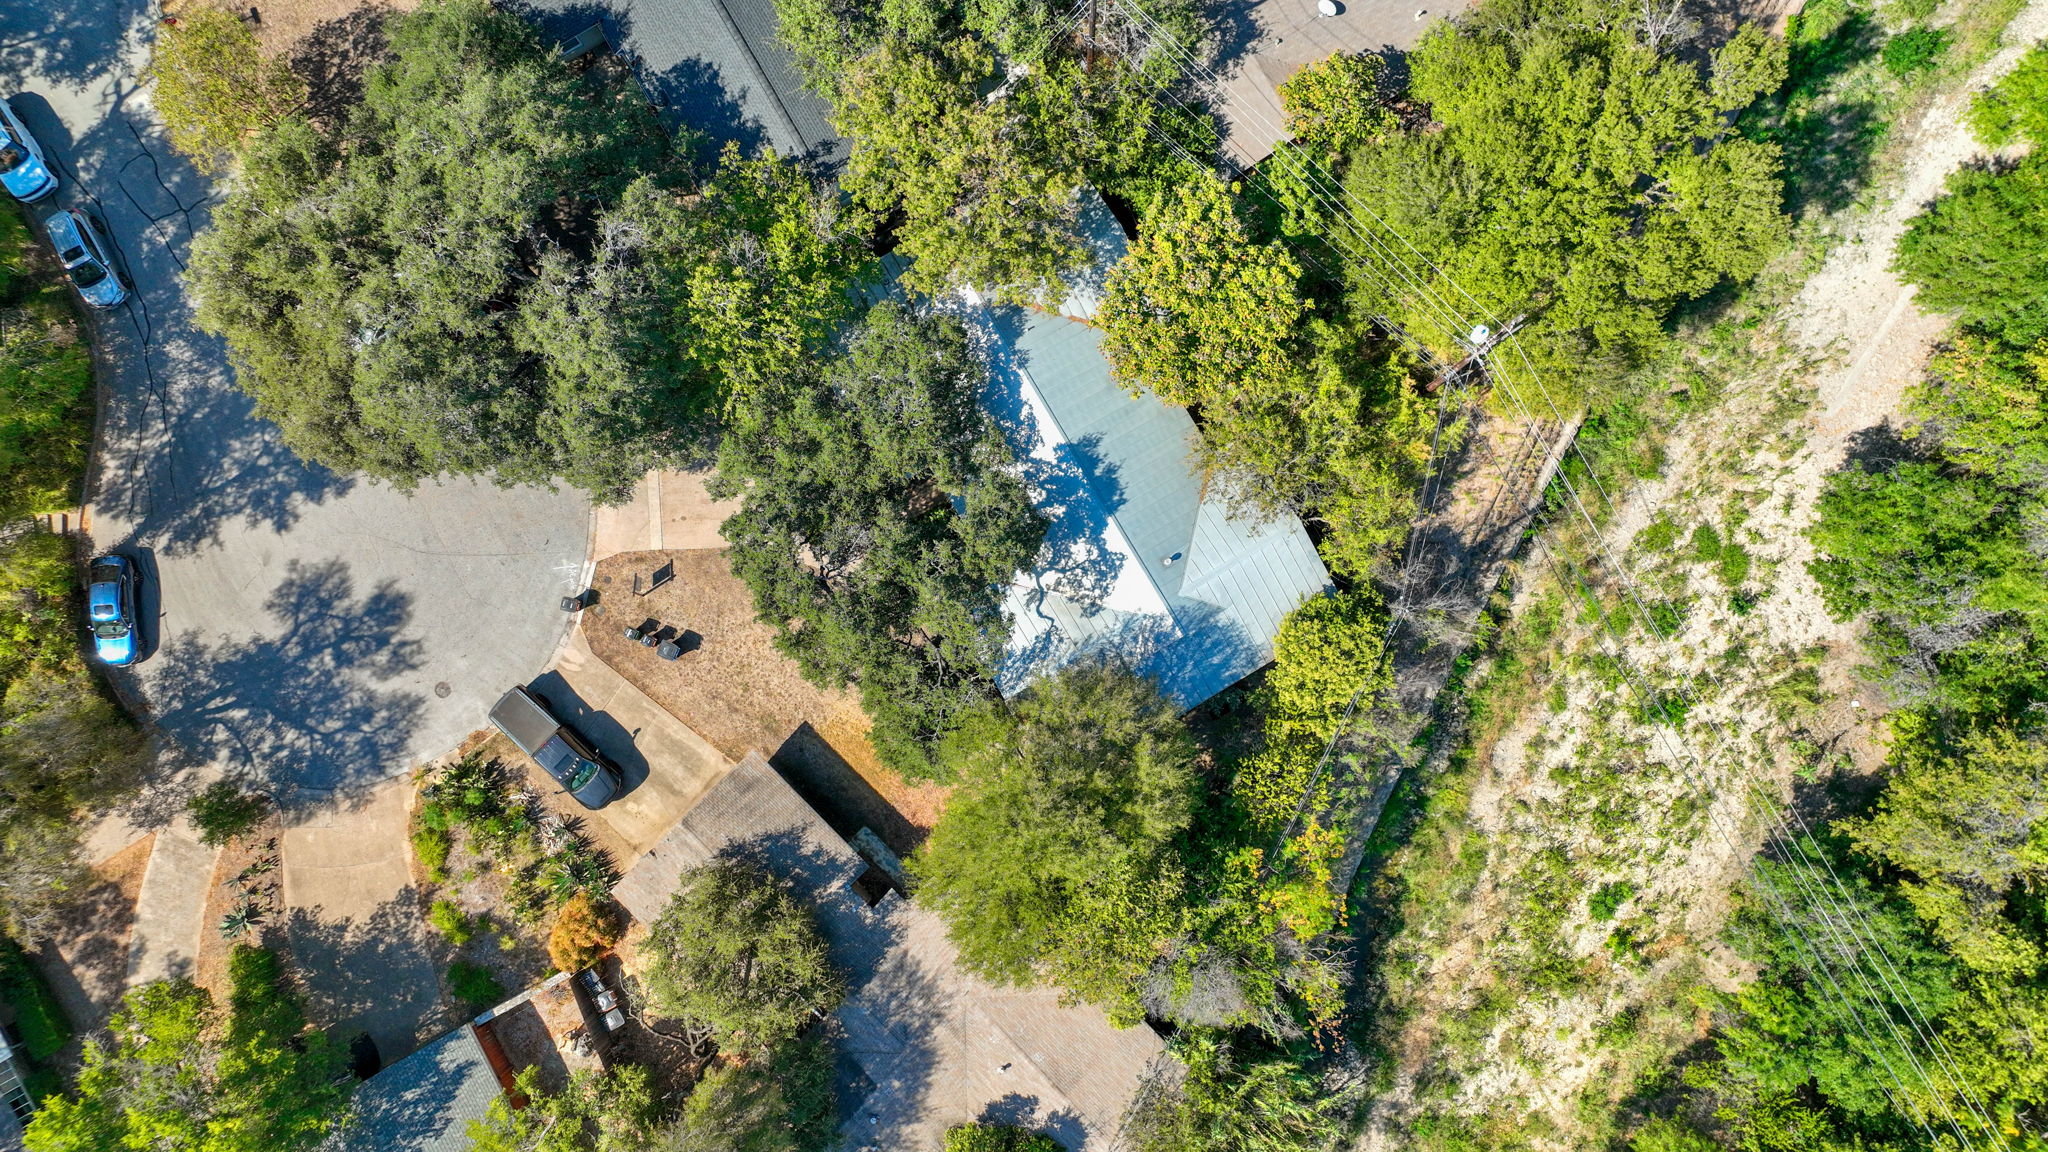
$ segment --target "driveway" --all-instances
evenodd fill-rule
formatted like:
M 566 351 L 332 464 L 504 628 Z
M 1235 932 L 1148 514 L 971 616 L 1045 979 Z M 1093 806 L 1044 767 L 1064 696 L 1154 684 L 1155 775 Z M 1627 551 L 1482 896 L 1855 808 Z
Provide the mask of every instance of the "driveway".
M 556 717 L 586 737 L 604 757 L 619 767 L 628 787 L 626 794 L 586 818 L 604 825 L 612 834 L 611 843 L 625 850 L 616 862 L 624 869 L 659 841 L 733 765 L 719 750 L 593 655 L 580 629 L 564 648 L 555 666 L 528 686 L 546 701 Z M 530 762 L 525 764 L 529 777 L 545 790 L 553 787 Z
M 86 522 L 95 547 L 133 554 L 155 578 L 146 583 L 144 641 L 156 652 L 120 685 L 198 758 L 265 773 L 283 799 L 304 804 L 384 779 L 451 747 L 480 725 L 494 696 L 544 668 L 564 633 L 557 600 L 581 584 L 590 509 L 580 494 L 461 481 L 405 493 L 299 462 L 233 384 L 221 343 L 194 330 L 179 275 L 193 232 L 204 227 L 215 190 L 166 146 L 136 77 L 155 27 L 155 5 L 137 0 L 43 0 L 0 7 L 0 94 L 9 94 L 66 181 L 53 206 L 87 205 L 105 219 L 136 290 L 129 306 L 97 318 L 105 391 Z

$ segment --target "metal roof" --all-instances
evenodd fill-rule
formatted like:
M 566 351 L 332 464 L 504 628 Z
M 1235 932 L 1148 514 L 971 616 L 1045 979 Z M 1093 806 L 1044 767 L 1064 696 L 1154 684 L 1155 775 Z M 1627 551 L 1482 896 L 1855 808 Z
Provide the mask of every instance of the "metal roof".
M 500 1085 L 471 1026 L 466 1023 L 367 1080 L 356 1090 L 356 1117 L 327 1141 L 322 1152 L 469 1152 L 468 1124 L 485 1116 L 491 1102 L 501 1094 Z
M 766 0 L 524 0 L 516 9 L 557 43 L 572 40 L 595 20 L 616 52 L 634 58 L 639 78 L 672 126 L 687 125 L 721 142 L 732 141 L 748 148 L 767 143 L 783 156 L 809 156 L 826 162 L 844 157 L 844 141 L 831 129 L 826 102 L 802 87 L 791 53 L 778 40 L 774 5 Z
M 1331 587 L 1329 576 L 1298 518 L 1237 513 L 1209 484 L 1200 456 L 1199 432 L 1185 410 L 1146 394 L 1133 396 L 1112 381 L 1096 330 L 1076 320 L 1029 309 L 985 309 L 981 318 L 992 381 L 985 405 L 1005 428 L 1039 508 L 1051 523 L 1037 569 L 1014 582 L 1004 604 L 1013 631 L 997 682 L 1007 696 L 1078 657 L 1114 656 L 1159 679 L 1163 691 L 1184 707 L 1193 707 L 1270 661 L 1274 636 L 1287 612 Z

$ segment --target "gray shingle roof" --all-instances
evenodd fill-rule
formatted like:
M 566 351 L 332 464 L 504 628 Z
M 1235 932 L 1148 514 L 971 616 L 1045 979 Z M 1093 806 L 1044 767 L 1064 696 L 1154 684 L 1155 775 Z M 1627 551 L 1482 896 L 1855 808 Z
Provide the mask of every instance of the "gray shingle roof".
M 594 22 L 602 24 L 613 50 L 637 59 L 640 79 L 674 126 L 686 125 L 719 140 L 736 142 L 747 148 L 768 143 L 784 156 L 809 156 L 828 161 L 844 156 L 844 143 L 830 127 L 827 104 L 802 87 L 791 55 L 777 38 L 773 0 L 526 0 L 518 8 L 552 40 L 567 41 Z
M 849 995 L 832 1022 L 839 1059 L 838 1085 L 846 1149 L 880 1152 L 938 1152 L 946 1129 L 990 1114 L 1044 1128 L 1068 1149 L 1109 1149 L 1128 1100 L 1153 1062 L 1163 1058 L 1163 1044 L 1149 1028 L 1114 1029 L 1094 1007 L 1063 1005 L 1052 988 L 996 988 L 965 971 L 937 916 L 891 893 L 872 909 L 851 887 L 865 864 L 756 751 L 743 760 L 630 869 L 613 893 L 642 923 L 660 915 L 682 870 L 729 851 L 748 854 L 785 879 L 816 909 L 834 961 L 848 974 Z
M 466 1023 L 362 1083 L 355 1096 L 356 1119 L 327 1142 L 323 1152 L 468 1152 L 472 1144 L 467 1135 L 468 1124 L 483 1117 L 502 1090 L 470 1025 Z

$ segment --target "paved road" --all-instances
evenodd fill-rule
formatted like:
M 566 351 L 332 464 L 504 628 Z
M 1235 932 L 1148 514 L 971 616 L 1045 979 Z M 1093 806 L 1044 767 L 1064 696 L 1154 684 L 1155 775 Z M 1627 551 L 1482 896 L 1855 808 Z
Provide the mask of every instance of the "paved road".
M 461 482 L 405 493 L 301 464 L 233 385 L 220 342 L 193 330 L 178 273 L 194 230 L 204 227 L 213 190 L 165 146 L 136 75 L 155 25 L 154 5 L 143 0 L 40 0 L 0 4 L 0 85 L 67 178 L 57 203 L 91 206 L 106 220 L 136 289 L 132 303 L 98 322 L 109 387 L 91 495 L 90 528 L 97 548 L 127 551 L 155 570 L 161 594 L 145 603 L 145 640 L 158 649 L 128 680 L 166 731 L 203 758 L 256 769 L 301 800 L 386 778 L 482 725 L 489 702 L 509 684 L 539 674 L 564 633 L 556 599 L 576 586 L 584 559 L 590 509 L 580 495 Z

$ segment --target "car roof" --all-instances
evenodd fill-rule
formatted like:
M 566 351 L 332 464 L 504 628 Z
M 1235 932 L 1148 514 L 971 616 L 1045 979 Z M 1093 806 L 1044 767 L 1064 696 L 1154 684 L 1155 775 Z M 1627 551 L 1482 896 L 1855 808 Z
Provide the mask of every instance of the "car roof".
M 72 209 L 52 214 L 47 225 L 47 230 L 62 259 L 66 249 L 76 247 L 85 250 L 83 256 L 67 260 L 66 267 L 71 267 L 92 254 L 82 235 L 83 231 Z
M 505 693 L 491 710 L 490 720 L 530 754 L 535 754 L 560 731 L 561 725 L 534 696 L 522 687 L 514 687 Z

